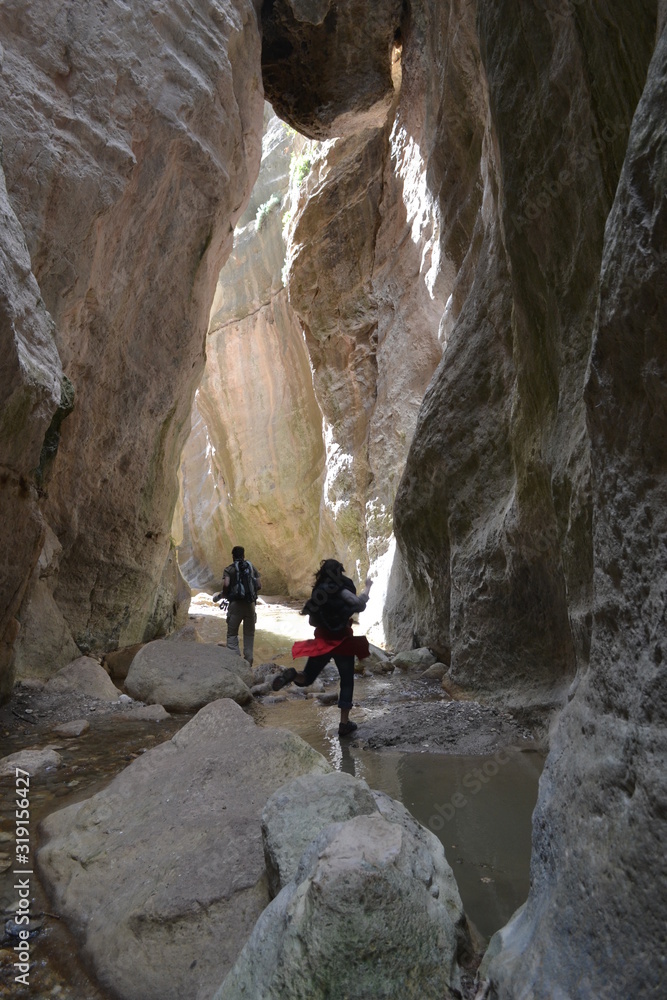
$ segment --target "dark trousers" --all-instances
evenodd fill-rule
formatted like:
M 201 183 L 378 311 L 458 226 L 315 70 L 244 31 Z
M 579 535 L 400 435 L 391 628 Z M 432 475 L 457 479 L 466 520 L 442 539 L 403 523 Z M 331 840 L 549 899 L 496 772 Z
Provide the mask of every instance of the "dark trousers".
M 331 659 L 332 655 L 340 676 L 340 691 L 338 703 L 340 709 L 351 708 L 353 703 L 354 673 L 354 656 L 346 656 L 326 653 L 321 655 L 309 657 L 303 670 L 306 680 L 306 685 L 312 684 Z

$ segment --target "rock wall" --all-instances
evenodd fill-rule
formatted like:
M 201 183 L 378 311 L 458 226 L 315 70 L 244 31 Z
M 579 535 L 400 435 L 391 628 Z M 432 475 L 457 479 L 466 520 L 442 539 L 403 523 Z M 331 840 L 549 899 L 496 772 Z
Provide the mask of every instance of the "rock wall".
M 47 431 L 60 402 L 62 371 L 54 340 L 53 322 L 47 312 L 32 270 L 23 232 L 7 196 L 4 174 L 0 168 L 0 545 L 3 555 L 0 565 L 0 700 L 10 693 L 12 682 L 13 647 L 20 629 L 17 615 L 45 536 L 45 528 L 39 504 L 37 473 Z
M 424 401 L 394 510 L 401 560 L 394 568 L 393 634 L 397 640 L 431 646 L 451 662 L 451 682 L 478 691 L 501 691 L 522 702 L 561 703 L 568 680 L 588 662 L 593 565 L 591 541 L 590 458 L 582 394 L 597 300 L 604 227 L 620 171 L 632 116 L 643 86 L 655 34 L 655 5 L 576 5 L 454 4 L 439 9 L 427 4 L 414 8 L 404 48 L 418 62 L 441 68 L 442 88 L 430 110 L 429 181 L 438 193 L 445 247 L 456 268 L 445 354 Z
M 322 500 L 325 465 L 322 416 L 315 398 L 308 353 L 299 319 L 289 304 L 282 277 L 285 254 L 283 219 L 291 168 L 303 140 L 272 114 L 267 120 L 260 173 L 247 209 L 237 225 L 233 255 L 220 273 L 206 341 L 206 368 L 196 396 L 191 435 L 184 449 L 182 461 L 182 540 L 179 546 L 179 563 L 192 586 L 219 589 L 223 568 L 229 563 L 232 545 L 244 544 L 248 556 L 261 572 L 265 594 L 303 594 L 310 591 L 313 573 L 320 560 L 341 548 L 332 517 Z
M 176 472 L 193 396 L 203 368 L 203 342 L 217 274 L 231 247 L 231 231 L 246 202 L 259 165 L 263 88 L 259 76 L 260 41 L 255 5 L 249 0 L 222 0 L 184 5 L 178 0 L 159 0 L 155 4 L 35 3 L 8 2 L 0 10 L 1 61 L 0 83 L 2 159 L 10 202 L 24 232 L 39 290 L 55 324 L 55 337 L 63 368 L 75 389 L 74 409 L 62 423 L 61 438 L 43 509 L 62 549 L 52 590 L 55 603 L 80 651 L 99 651 L 149 638 L 172 623 L 176 604 L 160 589 L 170 555 L 170 525 L 177 494 Z M 27 576 L 40 548 L 34 539 L 26 547 Z M 59 665 L 59 649 L 50 649 L 54 668 Z
M 493 944 L 502 950 L 489 965 L 494 997 L 573 998 L 659 997 L 664 991 L 665 886 L 664 881 L 666 787 L 663 764 L 667 750 L 667 687 L 665 681 L 666 607 L 667 459 L 665 424 L 667 416 L 667 135 L 663 100 L 667 83 L 667 32 L 663 31 L 631 131 L 628 150 L 613 208 L 606 224 L 598 312 L 585 399 L 592 458 L 593 536 L 595 594 L 590 665 L 560 718 L 540 786 L 533 836 L 532 887 L 528 902 Z

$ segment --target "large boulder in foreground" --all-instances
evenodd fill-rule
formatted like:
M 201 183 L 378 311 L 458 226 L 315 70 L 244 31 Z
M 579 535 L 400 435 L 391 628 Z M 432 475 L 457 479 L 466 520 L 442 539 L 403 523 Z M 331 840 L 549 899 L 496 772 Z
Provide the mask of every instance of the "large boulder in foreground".
M 46 843 L 38 855 L 39 872 L 53 897 L 53 905 L 84 940 L 84 954 L 102 985 L 124 1000 L 193 1000 L 211 996 L 232 966 L 258 918 L 269 901 L 260 828 L 260 815 L 269 796 L 293 777 L 312 771 L 328 771 L 327 762 L 296 736 L 285 731 L 260 728 L 233 702 L 223 699 L 205 707 L 173 739 L 139 757 L 101 793 L 49 816 L 42 828 Z
M 304 854 L 295 877 L 266 908 L 233 969 L 215 996 L 215 1000 L 236 1000 L 246 996 L 256 1000 L 324 1000 L 331 997 L 364 1000 L 375 998 L 409 1000 L 442 1000 L 461 995 L 457 959 L 458 936 L 448 908 L 441 898 L 436 862 L 420 840 L 405 827 L 378 814 L 358 816 L 327 827 Z
M 126 690 L 132 697 L 150 704 L 160 704 L 168 711 L 182 712 L 195 711 L 215 700 L 227 698 L 244 705 L 252 699 L 249 688 L 253 683 L 252 673 L 248 663 L 237 654 L 221 646 L 198 643 L 173 642 L 158 640 L 143 646 L 132 661 L 125 683 Z

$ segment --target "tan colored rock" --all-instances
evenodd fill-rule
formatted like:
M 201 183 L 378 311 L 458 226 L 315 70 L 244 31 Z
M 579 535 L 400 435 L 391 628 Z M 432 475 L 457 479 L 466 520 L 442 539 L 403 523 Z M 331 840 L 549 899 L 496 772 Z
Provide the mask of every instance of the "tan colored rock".
M 104 669 L 96 660 L 86 656 L 78 658 L 57 672 L 48 682 L 46 686 L 46 692 L 52 692 L 78 694 L 104 701 L 117 701 L 120 693 Z
M 327 772 L 330 765 L 301 740 L 287 731 L 257 727 L 239 707 L 226 699 L 207 706 L 171 740 L 143 754 L 99 794 L 49 816 L 43 826 L 46 844 L 38 853 L 38 866 L 60 912 L 84 941 L 85 953 L 103 987 L 125 1000 L 189 1000 L 212 995 L 238 955 L 269 898 L 261 838 L 260 815 L 269 796 L 290 778 L 312 771 Z
M 64 369 L 77 391 L 74 411 L 66 418 L 48 492 L 48 519 L 63 548 L 54 597 L 80 650 L 89 652 L 130 645 L 162 633 L 174 624 L 174 597 L 160 585 L 170 554 L 169 532 L 177 490 L 176 472 L 194 392 L 204 364 L 204 337 L 217 274 L 231 247 L 231 232 L 249 194 L 258 169 L 262 112 L 259 33 L 255 5 L 251 0 L 209 0 L 185 6 L 178 0 L 159 0 L 149 6 L 94 3 L 62 7 L 38 0 L 27 8 L 12 1 L 0 10 L 2 53 L 0 134 L 9 199 L 24 231 L 41 295 L 54 317 Z M 21 448 L 32 448 L 32 438 L 22 434 Z
M 321 415 L 314 395 L 309 359 L 299 320 L 289 304 L 282 277 L 285 250 L 282 219 L 295 140 L 292 132 L 274 116 L 268 116 L 259 178 L 249 204 L 236 230 L 234 252 L 220 274 L 209 327 L 206 367 L 193 409 L 191 433 L 184 450 L 181 467 L 182 497 L 175 533 L 179 539 L 179 560 L 190 585 L 218 589 L 233 545 L 240 543 L 261 573 L 264 593 L 299 594 L 309 593 L 313 573 L 320 560 L 337 550 L 332 516 L 321 501 L 326 466 Z

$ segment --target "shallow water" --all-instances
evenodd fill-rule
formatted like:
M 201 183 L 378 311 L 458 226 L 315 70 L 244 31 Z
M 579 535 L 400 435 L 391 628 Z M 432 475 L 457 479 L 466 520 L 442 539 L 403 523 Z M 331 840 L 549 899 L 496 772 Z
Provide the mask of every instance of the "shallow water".
M 498 758 L 453 756 L 442 754 L 368 750 L 337 738 L 338 708 L 322 706 L 316 699 L 306 696 L 253 704 L 250 710 L 258 724 L 291 729 L 327 758 L 333 766 L 363 779 L 371 786 L 396 798 L 440 838 L 457 880 L 467 914 L 487 938 L 508 920 L 528 894 L 531 814 L 537 797 L 537 784 L 543 763 L 541 754 L 516 748 Z M 51 812 L 94 794 L 140 753 L 171 737 L 190 717 L 183 716 L 159 723 L 90 716 L 92 730 L 75 740 L 52 739 L 63 759 L 63 767 L 33 780 L 31 787 L 31 848 L 36 850 L 38 822 Z M 15 986 L 11 942 L 7 938 L 0 954 L 0 999 L 22 1000 L 29 997 L 56 997 L 60 1000 L 106 1000 L 107 994 L 89 977 L 78 956 L 76 941 L 54 914 L 36 876 L 31 878 L 31 910 L 41 925 L 31 945 L 30 989 Z M 271 659 L 282 664 L 291 663 L 291 641 L 311 635 L 306 622 L 287 606 L 260 607 L 255 664 Z M 404 675 L 392 677 L 372 675 L 356 679 L 354 716 L 367 718 L 409 698 L 441 698 L 439 690 L 417 686 Z M 4 923 L 12 916 L 14 901 L 12 865 L 6 866 L 13 853 L 14 806 L 13 781 L 0 781 L 0 909 Z M 224 616 L 208 604 L 193 607 L 192 619 L 205 642 L 224 641 Z M 32 742 L 18 733 L 5 735 L 5 755 Z M 335 690 L 338 675 L 332 664 L 322 676 L 329 690 Z
M 439 837 L 457 881 L 466 913 L 485 937 L 490 937 L 525 900 L 528 894 L 532 812 L 536 802 L 538 784 L 544 757 L 532 749 L 513 748 L 491 756 L 459 756 L 443 754 L 368 750 L 349 741 L 340 741 L 337 736 L 338 708 L 321 706 L 316 700 L 299 699 L 253 708 L 258 724 L 289 728 L 326 757 L 335 768 L 365 780 L 370 787 L 385 792 L 404 804 L 415 818 Z M 355 696 L 363 706 L 364 690 L 370 694 L 378 683 L 372 678 L 355 683 Z

